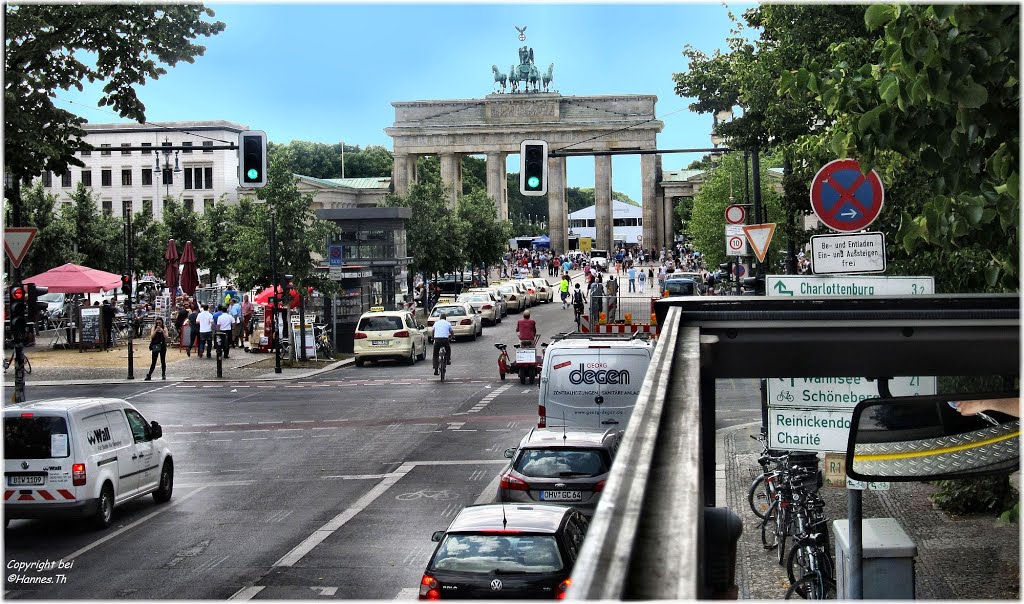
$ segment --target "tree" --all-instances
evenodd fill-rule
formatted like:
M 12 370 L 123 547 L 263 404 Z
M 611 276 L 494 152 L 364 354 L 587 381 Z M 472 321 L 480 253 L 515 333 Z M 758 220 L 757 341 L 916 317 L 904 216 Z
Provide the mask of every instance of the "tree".
M 134 234 L 133 250 L 134 256 L 134 269 L 137 274 L 149 271 L 162 275 L 165 264 L 164 256 L 169 238 L 167 227 L 163 222 L 154 219 L 152 211 L 148 209 L 132 216 L 132 230 Z M 179 254 L 183 251 L 185 241 L 176 240 Z
M 351 148 L 345 145 L 345 177 L 350 178 L 391 177 L 393 165 L 393 156 L 385 147 L 377 145 L 371 145 L 362 150 L 357 146 Z
M 412 211 L 412 217 L 406 226 L 408 255 L 412 257 L 411 272 L 418 271 L 428 275 L 456 271 L 464 265 L 463 249 L 466 230 L 456 214 L 447 207 L 448 190 L 438 183 L 428 181 L 413 184 L 406 196 L 391 194 L 385 198 L 384 205 L 390 207 L 409 207 Z
M 253 195 L 245 195 L 239 198 L 239 203 L 231 208 L 231 218 L 237 223 L 237 229 L 234 237 L 228 241 L 228 254 L 231 260 L 230 271 L 236 278 L 238 287 L 245 291 L 261 285 L 265 286 L 272 283 L 272 275 L 270 262 L 271 222 L 266 203 L 255 203 Z
M 237 235 L 238 225 L 233 219 L 231 208 L 224 203 L 222 198 L 221 203 L 217 203 L 205 210 L 201 218 L 205 232 L 209 235 L 207 245 L 205 249 L 206 259 L 204 266 L 210 270 L 211 276 L 222 276 L 226 277 L 231 274 L 232 254 L 230 243 Z
M 179 254 L 186 242 L 191 241 L 197 258 L 197 266 L 205 268 L 210 267 L 211 253 L 209 234 L 206 224 L 198 214 L 184 206 L 178 199 L 169 196 L 164 198 L 163 222 L 165 226 L 167 239 L 173 238 L 179 246 Z M 163 268 L 163 255 L 166 248 L 167 240 L 165 239 L 160 247 L 160 261 L 159 266 Z M 216 273 L 211 272 L 211 277 Z
M 167 73 L 160 63 L 174 67 L 179 61 L 194 62 L 206 49 L 190 42 L 197 37 L 215 35 L 225 28 L 224 22 L 204 22 L 203 16 L 213 16 L 214 12 L 200 4 L 41 4 L 7 4 L 5 8 L 5 167 L 18 183 L 48 171 L 64 173 L 69 165 L 84 166 L 73 154 L 89 147 L 83 140 L 85 119 L 54 106 L 53 99 L 56 90 L 82 89 L 82 81 L 107 81 L 98 105 L 111 107 L 122 117 L 145 122 L 145 107 L 134 89 Z M 96 56 L 93 64 L 82 63 L 82 56 Z
M 464 250 L 465 261 L 472 267 L 481 267 L 497 263 L 501 260 L 511 234 L 511 224 L 507 221 L 498 222 L 495 201 L 479 190 L 459 198 L 457 206 L 457 215 L 466 231 Z
M 35 239 L 29 248 L 21 265 L 21 270 L 24 275 L 35 275 L 70 261 L 74 254 L 73 240 L 73 225 L 57 205 L 56 197 L 45 192 L 40 181 L 26 191 L 23 196 L 24 209 L 22 217 L 24 224 L 38 229 Z
M 108 214 L 98 210 L 96 200 L 90 190 L 80 182 L 71 195 L 72 204 L 65 216 L 70 219 L 72 228 L 71 237 L 77 256 L 78 264 L 118 274 L 124 269 L 123 234 L 119 221 Z

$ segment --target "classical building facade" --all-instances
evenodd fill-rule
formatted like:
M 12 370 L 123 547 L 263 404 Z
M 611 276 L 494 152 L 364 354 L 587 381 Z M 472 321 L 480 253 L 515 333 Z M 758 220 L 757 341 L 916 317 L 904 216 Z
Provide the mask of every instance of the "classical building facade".
M 151 123 L 85 124 L 86 141 L 96 149 L 78 155 L 86 167 L 71 166 L 66 174 L 45 173 L 41 177 L 45 190 L 56 196 L 59 203 L 70 203 L 72 193 L 80 182 L 91 189 L 102 211 L 121 214 L 149 209 L 158 219 L 163 213 L 163 199 L 168 196 L 182 199 L 185 205 L 200 213 L 217 202 L 233 203 L 238 200 L 237 152 L 232 150 L 203 150 L 207 147 L 237 143 L 239 132 L 247 130 L 246 126 L 232 122 L 218 120 Z M 159 152 L 162 145 L 175 146 L 191 146 L 195 149 L 175 152 Z M 120 150 L 124 147 L 147 146 L 154 150 Z
M 556 93 L 535 92 L 527 94 L 493 94 L 481 99 L 395 102 L 395 123 L 384 131 L 394 140 L 393 189 L 404 196 L 416 178 L 416 161 L 420 155 L 439 155 L 443 182 L 452 189 L 452 206 L 462 189 L 461 159 L 465 155 L 485 154 L 487 165 L 487 192 L 496 202 L 500 220 L 508 217 L 506 156 L 519 153 L 521 140 L 538 139 L 548 141 L 550 151 L 567 147 L 574 151 L 653 150 L 657 148 L 656 137 L 664 124 L 655 118 L 656 95 L 563 96 Z M 641 155 L 642 200 L 645 245 L 655 242 L 660 247 L 665 244 L 666 212 L 671 213 L 665 201 L 658 193 L 659 157 L 653 154 Z M 552 250 L 567 250 L 567 208 L 565 158 L 548 157 L 549 228 Z M 608 248 L 613 244 L 611 156 L 595 155 L 596 246 Z
M 311 209 L 318 210 L 342 209 L 351 208 L 370 208 L 380 206 L 386 196 L 390 192 L 391 182 L 391 177 L 352 178 L 342 179 L 322 179 L 295 174 L 298 179 L 297 187 L 302 193 L 316 192 Z

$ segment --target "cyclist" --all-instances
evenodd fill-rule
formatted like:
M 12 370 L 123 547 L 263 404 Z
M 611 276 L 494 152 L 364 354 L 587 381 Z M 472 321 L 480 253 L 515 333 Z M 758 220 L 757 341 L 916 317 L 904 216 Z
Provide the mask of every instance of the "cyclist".
M 439 352 L 442 346 L 446 349 L 447 355 L 447 364 L 451 364 L 451 354 L 450 340 L 453 330 L 451 323 L 446 320 L 447 314 L 442 312 L 433 326 L 433 339 L 434 343 L 433 350 L 433 364 L 434 376 L 439 374 L 438 360 Z
M 585 308 L 586 298 L 579 283 L 576 283 L 574 290 L 572 300 L 575 316 L 578 323 L 580 317 L 583 313 Z
M 523 346 L 533 346 L 538 336 L 536 321 L 530 318 L 531 315 L 529 309 L 523 312 L 523 318 L 517 322 L 516 331 Z
M 562 279 L 559 286 L 560 290 L 560 296 L 562 304 L 563 309 L 567 308 L 568 304 L 569 294 L 569 277 L 567 273 L 562 275 Z

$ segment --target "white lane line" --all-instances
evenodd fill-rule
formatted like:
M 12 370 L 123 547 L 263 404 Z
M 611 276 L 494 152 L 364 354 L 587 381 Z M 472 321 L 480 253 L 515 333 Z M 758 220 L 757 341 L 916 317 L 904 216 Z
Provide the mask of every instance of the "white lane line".
M 463 432 L 474 432 L 479 431 L 476 429 L 455 429 L 450 431 Z
M 277 431 L 281 432 L 286 431 L 302 431 L 305 429 L 301 428 L 282 428 L 277 430 Z
M 453 465 L 478 464 L 496 464 L 507 465 L 509 461 L 504 459 L 500 460 L 490 459 L 480 459 L 476 460 L 437 460 L 423 461 L 405 462 L 406 464 L 430 466 Z
M 127 400 L 133 399 L 137 397 L 141 396 L 155 392 L 171 387 L 178 385 L 176 383 L 162 386 L 145 391 L 141 392 L 129 396 L 123 397 Z
M 184 427 L 184 425 L 182 424 L 164 424 L 162 425 L 164 428 L 175 427 Z
M 229 600 L 250 600 L 263 590 L 265 589 L 265 586 L 250 586 L 241 589 L 230 597 Z M 418 598 L 418 591 L 417 596 Z
M 315 431 L 320 430 L 336 430 L 339 428 L 337 427 L 315 427 L 311 429 Z
M 258 421 L 257 423 L 258 425 L 275 424 L 281 424 L 286 423 L 282 420 L 278 420 L 274 421 Z
M 274 439 L 296 439 L 303 438 L 301 435 L 299 436 L 288 436 L 274 437 Z
M 182 496 L 176 497 L 171 504 L 162 506 L 157 510 L 125 526 L 82 548 L 67 555 L 63 556 L 62 560 L 69 561 L 124 533 L 159 514 L 163 513 L 187 500 L 194 495 L 202 491 L 206 487 L 199 487 L 199 488 Z
M 501 475 L 499 472 L 478 497 L 474 503 L 476 505 L 493 502 L 497 495 Z
M 232 442 L 232 440 L 230 439 L 211 439 L 206 442 Z
M 322 438 L 331 437 L 334 435 L 332 434 L 322 434 L 320 435 L 312 435 L 311 438 Z
M 314 420 L 293 420 L 289 423 L 313 423 L 316 421 Z
M 251 441 L 262 440 L 266 440 L 269 438 L 267 437 L 256 437 L 254 438 L 243 438 L 239 440 L 244 441 Z
M 398 593 L 393 599 L 396 600 L 417 600 L 419 596 L 419 588 L 402 588 Z
M 249 422 L 235 422 L 231 423 L 226 423 L 223 425 L 227 426 L 231 426 L 248 425 L 251 423 Z
M 174 387 L 181 388 L 197 388 L 197 386 L 195 385 L 177 385 Z
M 385 478 L 368 492 L 361 497 L 350 507 L 329 521 L 276 562 L 272 566 L 293 566 L 308 553 L 349 521 L 385 492 L 406 474 L 414 468 L 413 464 L 405 463 L 396 470 L 395 475 Z
M 208 474 L 211 472 L 207 471 L 182 471 L 179 473 L 184 474 Z
M 249 429 L 247 430 L 243 430 L 239 432 L 268 432 L 271 430 L 267 429 Z
M 219 424 L 213 423 L 195 423 L 197 424 L 192 424 L 193 427 L 209 427 L 216 426 Z

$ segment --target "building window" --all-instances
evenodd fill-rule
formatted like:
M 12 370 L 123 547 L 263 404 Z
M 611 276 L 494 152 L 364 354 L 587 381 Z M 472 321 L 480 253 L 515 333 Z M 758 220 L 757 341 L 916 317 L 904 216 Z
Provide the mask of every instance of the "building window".
M 214 204 L 214 199 L 212 198 L 205 198 L 204 201 L 204 212 L 209 210 L 213 208 Z
M 185 189 L 213 189 L 212 176 L 212 167 L 190 167 L 185 169 Z M 205 187 L 204 184 L 204 176 L 205 178 Z
M 194 199 L 190 198 L 185 198 L 184 201 L 184 205 L 187 210 L 191 212 L 194 211 Z
M 201 144 L 204 148 L 203 152 L 206 153 L 211 153 L 214 151 L 211 149 L 206 149 L 206 147 L 212 147 L 213 145 L 213 141 L 205 141 Z
M 92 186 L 91 170 L 82 170 L 81 175 L 81 181 L 83 185 L 90 187 Z
M 147 168 L 143 168 L 141 175 L 141 184 L 144 186 L 149 186 L 153 184 L 153 176 L 152 169 Z
M 111 154 L 110 144 L 102 144 L 100 145 L 101 149 L 101 156 L 110 156 Z
M 84 149 L 80 151 L 81 155 L 81 156 L 85 157 L 86 156 L 91 156 L 91 149 Z
M 190 142 L 184 142 L 181 144 L 185 147 L 192 147 L 194 143 Z M 189 149 L 183 149 L 182 152 L 184 154 L 191 154 L 193 150 Z
M 129 143 L 122 143 L 121 145 L 122 149 L 121 154 L 122 156 L 131 155 L 131 151 L 123 148 L 128 147 L 132 145 Z
M 129 169 L 122 169 L 122 186 L 132 186 L 132 171 L 129 167 Z
M 213 189 L 213 167 L 204 167 L 205 179 L 205 189 Z
M 133 204 L 132 200 L 122 200 L 122 216 L 125 217 L 129 216 L 132 212 L 133 208 Z
M 62 181 L 61 186 L 67 188 L 72 187 L 72 180 L 70 170 L 69 170 L 60 176 Z
M 42 177 L 43 187 L 52 187 L 52 174 L 49 170 L 43 173 Z
M 152 152 L 148 149 L 144 149 L 140 152 L 144 155 L 152 154 L 150 153 Z M 152 147 L 152 143 L 142 143 L 141 146 L 144 147 Z
M 143 199 L 142 205 L 143 209 L 143 212 L 152 215 L 153 211 L 153 204 L 152 199 Z
M 102 201 L 102 210 L 104 214 L 108 215 L 112 215 L 112 200 L 106 199 Z
M 586 222 L 586 226 L 589 227 L 595 227 L 596 225 L 596 220 L 594 219 L 587 219 Z
M 162 184 L 167 185 L 173 185 L 173 173 L 171 169 L 163 169 L 162 172 Z
M 101 186 L 106 187 L 112 186 L 112 170 L 107 169 L 105 170 L 101 170 Z

